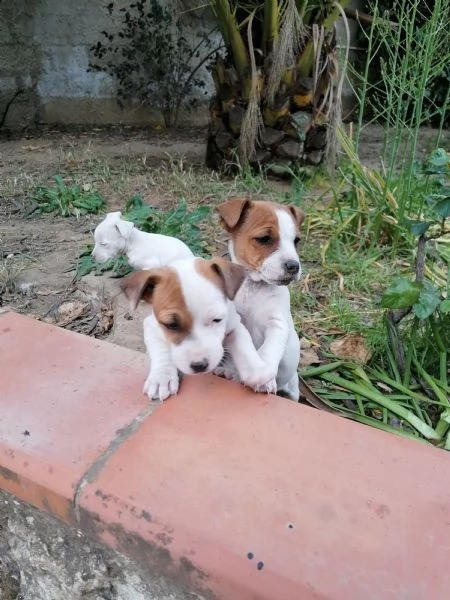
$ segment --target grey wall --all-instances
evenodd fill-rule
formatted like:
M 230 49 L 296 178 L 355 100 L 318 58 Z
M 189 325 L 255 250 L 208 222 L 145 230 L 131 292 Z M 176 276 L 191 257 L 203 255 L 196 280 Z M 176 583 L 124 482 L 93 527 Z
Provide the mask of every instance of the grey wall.
M 156 123 L 159 118 L 157 114 L 138 106 L 129 105 L 123 111 L 117 105 L 114 81 L 105 73 L 88 72 L 89 56 L 89 47 L 100 39 L 102 30 L 111 31 L 111 19 L 106 9 L 109 0 L 0 0 L 0 125 L 9 102 L 10 106 L 3 124 L 6 128 L 20 129 L 37 124 L 137 124 Z M 202 109 L 195 112 L 182 115 L 181 124 L 206 124 L 208 115 L 206 110 Z M 208 74 L 204 79 L 211 83 Z

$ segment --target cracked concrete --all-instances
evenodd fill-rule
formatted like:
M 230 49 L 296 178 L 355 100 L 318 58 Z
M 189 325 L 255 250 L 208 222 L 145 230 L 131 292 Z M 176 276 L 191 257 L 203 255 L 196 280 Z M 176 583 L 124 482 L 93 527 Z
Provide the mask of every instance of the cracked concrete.
M 53 517 L 16 500 L 10 495 L 0 492 L 0 600 L 193 600 L 201 597 L 181 590 L 154 573 L 147 572 L 129 559 L 88 538 L 85 534 L 60 522 Z

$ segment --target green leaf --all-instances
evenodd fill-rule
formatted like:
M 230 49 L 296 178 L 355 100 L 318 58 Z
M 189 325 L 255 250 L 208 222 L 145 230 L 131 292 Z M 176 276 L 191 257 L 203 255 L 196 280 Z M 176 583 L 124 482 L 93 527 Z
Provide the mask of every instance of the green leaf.
M 399 278 L 392 283 L 391 285 L 384 293 L 381 300 L 381 304 L 382 308 L 395 309 L 407 308 L 412 306 L 418 302 L 422 287 L 420 283 L 411 281 L 404 278 Z
M 447 314 L 450 313 L 450 298 L 447 298 L 441 302 L 439 309 L 443 314 Z
M 430 283 L 425 281 L 421 291 L 420 292 L 418 300 L 413 306 L 413 310 L 416 316 L 420 319 L 426 319 L 436 310 L 440 303 L 440 290 Z
M 450 196 L 439 201 L 435 204 L 434 209 L 442 219 L 446 219 L 446 218 L 450 217 Z
M 138 194 L 135 195 L 126 202 L 125 208 L 125 212 L 129 212 L 132 209 L 137 209 L 141 208 L 145 206 L 142 197 Z
M 422 221 L 408 221 L 407 224 L 409 229 L 413 235 L 420 236 L 424 234 L 429 228 L 431 224 L 430 222 Z
M 438 148 L 431 154 L 426 164 L 425 170 L 427 174 L 431 174 L 448 173 L 450 169 L 450 155 L 442 148 Z

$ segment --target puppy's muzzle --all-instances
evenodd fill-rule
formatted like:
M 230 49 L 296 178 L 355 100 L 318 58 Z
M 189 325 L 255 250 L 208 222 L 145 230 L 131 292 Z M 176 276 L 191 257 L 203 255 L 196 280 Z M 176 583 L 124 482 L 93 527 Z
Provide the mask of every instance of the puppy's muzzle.
M 192 370 L 192 372 L 197 374 L 206 372 L 209 366 L 209 363 L 207 359 L 202 359 L 204 360 L 192 362 L 190 363 L 190 367 Z
M 298 261 L 292 260 L 286 260 L 283 266 L 285 271 L 285 272 L 288 277 L 294 277 L 298 274 L 300 269 L 300 265 Z

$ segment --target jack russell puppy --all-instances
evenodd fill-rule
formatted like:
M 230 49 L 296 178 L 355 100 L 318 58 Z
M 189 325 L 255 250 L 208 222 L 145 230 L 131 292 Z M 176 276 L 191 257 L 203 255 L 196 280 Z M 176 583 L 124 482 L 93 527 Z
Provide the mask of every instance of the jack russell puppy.
M 304 212 L 294 205 L 287 206 L 267 201 L 253 201 L 237 198 L 225 202 L 217 206 L 222 225 L 229 235 L 229 251 L 232 261 L 247 268 L 247 277 L 237 292 L 234 301 L 237 310 L 271 376 L 275 373 L 278 391 L 295 401 L 299 400 L 299 385 L 297 372 L 300 356 L 300 342 L 295 329 L 290 309 L 290 295 L 287 285 L 300 279 L 301 267 L 296 248 L 299 242 L 299 229 L 304 220 Z M 223 375 L 233 378 L 233 369 L 231 365 L 228 370 L 224 366 Z
M 179 390 L 179 371 L 184 374 L 215 372 L 224 356 L 229 356 L 235 365 L 241 382 L 257 391 L 273 393 L 277 390 L 274 374 L 270 375 L 263 360 L 256 351 L 250 335 L 242 323 L 232 300 L 245 280 L 245 269 L 222 258 L 207 260 L 200 258 L 189 258 L 176 261 L 165 267 L 133 273 L 121 282 L 121 288 L 135 308 L 141 299 L 152 305 L 152 313 L 144 321 L 144 338 L 150 362 L 150 371 L 144 386 L 144 392 L 152 399 L 164 400 Z
M 92 254 L 94 260 L 101 263 L 125 254 L 130 265 L 135 269 L 148 269 L 166 265 L 177 259 L 188 258 L 195 256 L 185 243 L 176 238 L 159 234 L 151 234 L 138 230 L 133 223 L 122 219 L 122 214 L 119 210 L 107 214 L 103 221 L 96 227 L 94 234 L 95 245 Z

